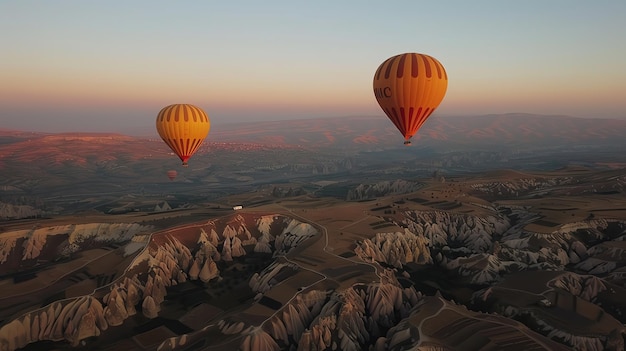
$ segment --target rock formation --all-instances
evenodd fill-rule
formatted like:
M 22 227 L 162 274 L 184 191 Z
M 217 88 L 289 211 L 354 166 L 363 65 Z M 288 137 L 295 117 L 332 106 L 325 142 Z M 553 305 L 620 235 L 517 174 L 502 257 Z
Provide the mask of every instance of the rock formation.
M 574 177 L 528 177 L 526 178 L 520 178 L 509 181 L 486 182 L 473 184 L 472 188 L 483 193 L 491 195 L 496 195 L 500 197 L 505 197 L 509 196 L 514 197 L 518 197 L 522 196 L 558 185 L 569 184 L 574 182 Z
M 349 201 L 356 201 L 376 198 L 378 197 L 392 195 L 404 194 L 416 191 L 423 187 L 422 183 L 399 179 L 394 181 L 384 181 L 373 184 L 360 184 L 354 189 L 352 189 L 348 192 L 346 200 Z
M 375 237 L 370 239 L 366 239 L 356 245 L 355 252 L 359 257 L 365 261 L 374 261 L 383 263 L 400 268 L 408 263 L 427 264 L 432 263 L 431 255 L 427 239 L 423 236 L 418 236 L 406 230 L 404 232 L 386 233 L 377 233 Z
M 416 348 L 429 350 L 468 349 L 480 349 L 482 345 L 487 349 L 526 350 L 530 349 L 543 350 L 567 350 L 568 348 L 530 330 L 522 324 L 498 315 L 484 314 L 467 310 L 464 306 L 456 305 L 438 296 L 424 296 L 414 307 L 408 318 L 404 319 L 391 328 L 385 335 L 376 341 L 375 350 L 388 350 L 397 351 Z
M 15 205 L 7 203 L 0 202 L 0 219 L 4 220 L 17 219 L 30 218 L 34 218 L 38 217 L 42 215 L 42 211 L 33 207 L 29 205 Z
M 284 263 L 275 261 L 267 267 L 260 273 L 254 273 L 249 281 L 249 285 L 252 291 L 257 292 L 263 293 L 270 289 L 274 284 L 278 282 L 274 277 L 284 270 L 296 270 L 299 268 L 295 265 L 290 263 Z
M 25 261 L 38 259 L 44 250 L 49 239 L 54 236 L 56 240 L 63 238 L 66 242 L 61 254 L 68 255 L 80 251 L 87 245 L 91 247 L 113 243 L 122 243 L 130 241 L 136 235 L 150 232 L 155 229 L 151 226 L 146 226 L 135 223 L 92 223 L 86 224 L 67 225 L 46 227 L 38 227 L 27 230 L 19 230 L 0 234 L 0 263 L 4 263 L 12 256 L 19 256 L 21 261 Z M 16 246 L 17 241 L 24 241 L 20 247 Z M 56 248 L 54 248 L 55 255 L 56 259 Z M 51 260 L 47 256 L 45 260 Z
M 313 226 L 293 219 L 275 215 L 268 215 L 257 218 L 252 222 L 253 230 L 248 229 L 247 219 L 239 215 L 234 217 L 221 230 L 217 230 L 219 223 L 209 221 L 205 227 L 198 228 L 196 240 L 185 245 L 177 237 L 175 231 L 160 234 L 158 242 L 154 239 L 138 254 L 130 265 L 125 276 L 107 287 L 101 302 L 92 296 L 87 296 L 53 303 L 44 308 L 26 314 L 0 327 L 0 345 L 2 349 L 13 350 L 39 340 L 66 340 L 75 345 L 85 338 L 98 335 L 102 330 L 123 325 L 125 320 L 136 313 L 138 308 L 146 318 L 156 318 L 167 293 L 167 288 L 190 279 L 198 279 L 205 283 L 220 276 L 217 261 L 231 261 L 248 254 L 244 247 L 244 242 L 257 248 L 259 252 L 271 252 L 272 247 L 280 248 L 278 254 L 284 254 L 318 232 Z M 2 234 L 0 238 L 0 259 L 5 260 L 17 251 L 16 244 L 21 237 L 23 244 L 19 253 L 24 259 L 37 258 L 50 235 L 65 235 L 69 244 L 65 250 L 80 250 L 84 242 L 122 242 L 153 228 L 130 223 L 112 224 L 100 224 L 96 223 L 45 228 Z M 296 270 L 296 265 L 275 262 L 250 281 L 256 291 L 265 291 L 278 282 L 272 278 L 284 269 Z M 271 349 L 275 345 L 265 333 L 251 333 L 247 339 L 250 345 Z M 244 323 L 223 325 L 222 332 L 235 334 L 243 332 Z M 175 338 L 178 345 L 182 345 L 179 338 Z
M 106 330 L 109 325 L 105 317 L 105 313 L 100 302 L 91 296 L 85 296 L 78 298 L 54 303 L 44 308 L 30 312 L 0 327 L 0 344 L 3 350 L 14 350 L 25 346 L 30 343 L 42 340 L 51 340 L 55 341 L 66 340 L 75 346 L 83 339 L 93 336 L 98 336 L 102 330 Z

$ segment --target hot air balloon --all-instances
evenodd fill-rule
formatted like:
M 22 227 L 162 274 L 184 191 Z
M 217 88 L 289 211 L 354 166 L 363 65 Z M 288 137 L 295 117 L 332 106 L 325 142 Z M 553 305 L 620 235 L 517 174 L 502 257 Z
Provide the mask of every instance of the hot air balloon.
M 405 139 L 404 145 L 410 145 L 410 140 L 417 132 L 422 125 L 438 106 L 444 98 L 447 89 L 448 79 L 447 74 L 442 64 L 434 58 L 425 54 L 413 53 L 405 53 L 391 57 L 383 62 L 378 68 L 374 76 L 373 85 L 374 93 L 378 103 L 388 117 L 403 135 Z
M 201 109 L 193 105 L 187 104 L 174 104 L 164 107 L 159 113 L 156 120 L 156 127 L 159 134 L 163 140 L 179 157 L 182 161 L 182 165 L 186 168 L 188 159 L 196 152 L 206 137 L 210 129 L 210 121 L 208 115 Z
M 177 171 L 175 170 L 171 170 L 167 171 L 167 177 L 172 181 L 176 178 L 177 174 Z

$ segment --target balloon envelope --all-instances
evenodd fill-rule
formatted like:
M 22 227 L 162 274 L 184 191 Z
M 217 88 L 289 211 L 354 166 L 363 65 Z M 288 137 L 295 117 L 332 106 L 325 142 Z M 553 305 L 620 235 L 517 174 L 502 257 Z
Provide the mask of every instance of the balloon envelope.
M 167 177 L 172 181 L 176 178 L 177 174 L 177 171 L 175 170 L 171 170 L 167 171 Z
M 405 138 L 405 144 L 410 144 L 410 140 L 426 120 L 440 104 L 444 97 L 447 89 L 448 79 L 447 74 L 442 64 L 432 56 L 416 53 L 405 53 L 391 57 L 383 62 L 378 68 L 374 76 L 373 85 L 374 93 L 378 103 L 388 117 L 395 125 Z
M 183 166 L 187 166 L 187 161 L 197 150 L 203 142 L 207 135 L 210 129 L 210 121 L 208 116 L 201 108 L 188 104 L 174 104 L 164 107 L 157 116 L 156 123 L 157 131 L 163 140 L 182 161 Z

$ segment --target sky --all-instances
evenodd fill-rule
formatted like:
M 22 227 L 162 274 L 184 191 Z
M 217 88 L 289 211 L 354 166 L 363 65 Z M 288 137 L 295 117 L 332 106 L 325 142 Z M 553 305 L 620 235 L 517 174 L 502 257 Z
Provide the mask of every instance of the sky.
M 54 132 L 78 131 L 131 133 L 153 128 L 158 110 L 172 103 L 191 103 L 206 110 L 214 126 L 237 122 L 349 116 L 384 116 L 372 92 L 373 73 L 386 58 L 405 52 L 419 52 L 435 57 L 445 66 L 449 79 L 447 95 L 433 116 L 464 116 L 515 112 L 565 115 L 590 118 L 626 118 L 626 0 L 530 0 L 522 1 L 482 0 L 402 1 L 388 0 L 242 1 L 78 0 L 0 0 L 0 129 Z

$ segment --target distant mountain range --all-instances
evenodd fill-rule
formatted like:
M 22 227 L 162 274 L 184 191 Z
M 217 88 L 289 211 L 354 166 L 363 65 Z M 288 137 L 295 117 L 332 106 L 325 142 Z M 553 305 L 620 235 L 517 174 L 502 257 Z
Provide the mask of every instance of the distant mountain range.
M 118 134 L 108 133 L 63 133 L 55 134 L 9 131 L 0 130 L 0 166 L 9 160 L 16 158 L 23 164 L 34 162 L 51 166 L 59 165 L 69 161 L 75 164 L 81 164 L 112 160 L 122 157 L 132 160 L 139 159 L 152 154 L 157 150 L 166 151 L 157 141 Z
M 465 152 L 475 150 L 503 151 L 508 150 L 550 150 L 556 148 L 570 152 L 597 151 L 605 150 L 622 154 L 621 150 L 626 151 L 626 120 L 608 119 L 587 119 L 562 116 L 548 116 L 524 114 L 505 114 L 461 117 L 434 117 L 429 119 L 414 139 L 413 147 L 438 153 L 461 150 Z M 345 117 L 332 118 L 229 124 L 214 126 L 206 142 L 199 151 L 199 155 L 216 151 L 256 151 L 302 148 L 311 150 L 322 149 L 337 149 L 348 152 L 373 151 L 404 149 L 402 136 L 385 117 Z M 0 129 L 0 167 L 5 166 L 4 171 L 12 171 L 10 166 L 19 164 L 21 168 L 37 165 L 37 169 L 66 165 L 97 165 L 113 161 L 124 163 L 169 158 L 176 163 L 172 153 L 156 135 L 152 138 L 109 133 L 60 133 L 56 134 L 7 130 Z
M 413 139 L 415 145 L 461 144 L 493 145 L 504 144 L 600 144 L 623 143 L 623 137 L 626 133 L 626 120 L 581 118 L 555 115 L 539 115 L 516 113 L 511 114 L 451 117 L 432 116 Z M 386 117 L 368 117 L 351 116 L 345 117 L 238 123 L 214 125 L 206 142 L 221 142 L 301 146 L 308 147 L 351 146 L 375 145 L 384 147 L 402 145 L 403 139 L 401 135 Z M 0 147 L 4 148 L 9 144 L 29 140 L 31 150 L 33 144 L 47 148 L 70 146 L 75 153 L 77 144 L 99 143 L 111 146 L 125 144 L 136 146 L 139 152 L 149 151 L 141 147 L 146 146 L 152 151 L 155 146 L 147 146 L 151 142 L 161 142 L 155 134 L 154 138 L 129 136 L 111 133 L 62 133 L 54 134 L 0 129 Z M 92 148 L 81 148 L 80 153 L 88 153 Z M 4 149 L 1 155 L 7 155 Z
M 589 119 L 564 116 L 550 116 L 516 113 L 511 114 L 458 117 L 433 117 L 428 120 L 413 139 L 416 145 L 461 144 L 525 144 L 608 143 L 623 142 L 623 137 L 626 133 L 626 120 L 608 119 Z M 242 141 L 266 143 L 280 143 L 323 146 L 374 145 L 385 146 L 402 145 L 403 139 L 401 135 L 386 117 L 346 117 L 334 118 L 265 122 L 224 125 L 211 131 L 211 139 L 219 141 Z

